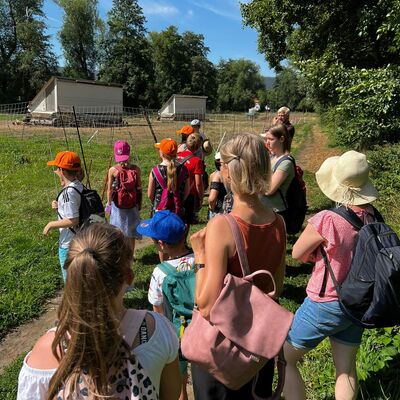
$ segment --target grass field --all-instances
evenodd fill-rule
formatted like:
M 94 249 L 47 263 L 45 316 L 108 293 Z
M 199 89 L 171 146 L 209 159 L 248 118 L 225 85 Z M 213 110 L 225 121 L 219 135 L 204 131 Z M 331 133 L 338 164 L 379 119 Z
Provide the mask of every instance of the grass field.
M 57 255 L 58 232 L 54 232 L 46 239 L 41 233 L 46 222 L 56 217 L 50 208 L 50 203 L 58 191 L 58 183 L 50 168 L 46 166 L 46 161 L 53 158 L 56 152 L 66 148 L 63 136 L 42 132 L 42 134 L 23 138 L 19 136 L 0 136 L 3 172 L 0 183 L 0 339 L 12 328 L 40 314 L 47 299 L 52 297 L 61 287 L 60 274 Z M 400 348 L 400 335 L 395 331 L 373 330 L 364 335 L 363 346 L 359 355 L 360 376 L 364 378 L 362 399 L 399 399 L 400 394 L 394 383 L 399 379 L 398 369 L 399 359 L 394 352 Z M 312 351 L 301 366 L 306 382 L 309 399 L 332 399 L 334 376 L 329 344 L 326 340 L 316 350 Z M 287 274 L 281 303 L 294 312 L 305 297 L 305 288 L 312 266 L 308 264 L 299 264 L 290 258 L 291 248 L 295 238 L 290 238 L 288 247 Z M 159 260 L 153 245 L 138 252 L 135 268 L 135 289 L 126 296 L 127 305 L 134 307 L 149 307 L 147 300 L 148 282 L 154 266 Z M 85 158 L 90 168 L 91 185 L 101 193 L 112 150 L 109 139 L 87 142 L 90 132 L 84 134 Z M 15 399 L 17 378 L 23 356 L 15 349 L 16 360 L 0 375 L 0 400 Z M 150 168 L 157 163 L 158 157 L 151 143 L 140 141 L 138 136 L 133 144 L 142 171 L 145 188 Z M 317 189 L 314 177 L 309 171 L 305 171 L 311 213 L 331 206 L 330 202 Z M 393 207 L 384 207 L 384 214 L 396 229 L 400 229 L 400 212 L 394 207 L 399 197 L 392 185 L 392 191 L 387 195 Z M 315 121 L 296 125 L 296 132 L 294 154 L 296 155 L 308 139 Z M 150 204 L 146 201 L 141 217 L 146 218 L 149 214 Z M 213 157 L 207 157 L 208 171 L 213 171 Z M 70 140 L 70 149 L 79 150 L 78 142 Z M 215 131 L 213 139 L 217 142 L 221 132 Z M 206 206 L 202 208 L 201 218 L 205 221 Z M 196 225 L 193 230 L 199 229 L 204 225 Z M 382 185 L 387 187 L 388 183 L 384 181 Z M 375 177 L 379 183 L 380 175 Z

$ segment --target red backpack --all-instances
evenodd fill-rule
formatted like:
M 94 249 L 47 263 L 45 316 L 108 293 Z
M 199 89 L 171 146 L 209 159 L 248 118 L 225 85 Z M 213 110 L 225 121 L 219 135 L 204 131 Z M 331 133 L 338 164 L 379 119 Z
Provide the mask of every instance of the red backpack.
M 112 196 L 112 200 L 117 207 L 123 209 L 130 209 L 136 206 L 137 202 L 137 171 L 135 167 L 131 168 L 124 168 L 120 166 L 115 166 L 118 172 L 116 178 L 116 184 Z
M 177 179 L 177 187 L 174 192 L 170 191 L 167 186 L 167 183 L 161 174 L 158 165 L 152 169 L 152 171 L 156 179 L 161 188 L 162 188 L 162 192 L 160 201 L 155 210 L 169 210 L 174 213 L 180 216 L 184 215 L 183 214 L 182 197 L 182 192 L 180 191 L 180 187 L 184 179 L 185 175 L 183 167 L 181 167 L 177 171 L 178 176 Z

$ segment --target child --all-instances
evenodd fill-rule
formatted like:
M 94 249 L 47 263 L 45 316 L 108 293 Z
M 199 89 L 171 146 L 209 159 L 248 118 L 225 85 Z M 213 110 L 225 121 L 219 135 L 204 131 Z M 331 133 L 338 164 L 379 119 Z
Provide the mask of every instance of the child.
M 178 272 L 193 271 L 191 279 L 183 281 L 189 286 L 191 280 L 193 285 L 192 289 L 183 285 L 180 286 L 185 288 L 185 295 L 183 296 L 186 300 L 182 299 L 182 305 L 178 300 L 180 310 L 185 305 L 194 304 L 194 255 L 185 245 L 186 231 L 186 227 L 183 221 L 175 214 L 166 209 L 155 213 L 151 219 L 142 222 L 138 227 L 138 231 L 143 235 L 151 237 L 160 251 L 166 255 L 168 262 L 159 264 L 154 270 L 151 278 L 148 296 L 149 301 L 153 306 L 153 310 L 161 314 L 165 314 L 170 320 L 174 322 L 172 307 L 166 305 L 170 303 L 164 298 L 163 291 L 163 281 L 167 275 L 165 268 L 175 268 Z M 180 400 L 187 400 L 187 361 L 180 359 L 180 368 L 182 376 L 182 388 Z M 190 319 L 192 307 L 188 311 Z M 184 317 L 175 315 L 178 319 Z M 167 274 L 172 276 L 173 272 Z M 179 332 L 181 327 L 177 327 Z
M 77 153 L 69 151 L 58 152 L 54 160 L 47 162 L 47 165 L 56 167 L 54 173 L 60 178 L 60 182 L 62 189 L 57 198 L 57 200 L 53 200 L 52 204 L 52 208 L 57 210 L 58 220 L 49 222 L 43 230 L 43 234 L 47 236 L 50 230 L 59 229 L 60 233 L 59 244 L 59 258 L 63 280 L 66 281 L 66 272 L 64 268 L 64 264 L 67 257 L 70 243 L 75 234 L 73 227 L 79 225 L 79 210 L 81 202 L 81 198 L 80 194 L 84 188 L 77 176 L 82 176 L 81 161 Z
M 204 165 L 201 159 L 196 154 L 197 150 L 201 147 L 201 139 L 199 134 L 193 132 L 188 138 L 186 142 L 187 150 L 178 154 L 178 160 L 185 165 L 189 172 L 190 186 L 190 192 L 184 203 L 185 209 L 185 222 L 188 224 L 193 224 L 198 223 L 197 214 L 201 207 L 204 193 L 204 187 L 202 177 L 204 173 Z
M 58 311 L 58 325 L 43 335 L 25 357 L 18 381 L 17 400 L 78 399 L 161 399 L 176 400 L 180 392 L 180 378 L 178 362 L 179 343 L 172 325 L 166 318 L 154 312 L 125 308 L 123 298 L 126 288 L 131 285 L 134 277 L 131 267 L 133 256 L 130 240 L 118 229 L 108 224 L 96 223 L 81 231 L 72 240 L 68 257 L 65 265 L 69 275 Z
M 185 125 L 180 129 L 175 132 L 180 135 L 181 135 L 181 142 L 178 148 L 177 152 L 179 153 L 187 150 L 187 147 L 186 142 L 189 135 L 195 132 L 193 127 L 189 125 Z
M 120 140 L 114 143 L 114 154 L 115 160 L 118 164 L 110 168 L 108 172 L 108 183 L 106 213 L 110 213 L 110 224 L 120 228 L 131 240 L 133 252 L 135 248 L 135 239 L 141 239 L 141 236 L 135 231 L 140 221 L 139 212 L 141 208 L 142 195 L 141 178 L 141 172 L 139 167 L 129 162 L 130 154 L 130 147 L 127 142 Z

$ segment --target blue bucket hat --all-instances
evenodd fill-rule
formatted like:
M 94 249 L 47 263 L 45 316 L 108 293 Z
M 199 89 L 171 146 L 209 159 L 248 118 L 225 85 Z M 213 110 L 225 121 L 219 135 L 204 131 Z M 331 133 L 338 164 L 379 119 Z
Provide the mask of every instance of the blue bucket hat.
M 182 237 L 186 230 L 186 226 L 179 216 L 168 210 L 162 210 L 160 211 L 156 211 L 151 219 L 148 219 L 141 222 L 136 229 L 138 233 L 152 238 L 156 240 L 160 240 L 169 244 L 177 243 Z

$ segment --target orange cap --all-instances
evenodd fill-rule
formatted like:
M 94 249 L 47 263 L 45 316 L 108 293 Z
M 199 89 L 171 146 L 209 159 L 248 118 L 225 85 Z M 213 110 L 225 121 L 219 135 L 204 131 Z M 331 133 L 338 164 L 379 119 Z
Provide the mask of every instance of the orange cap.
M 57 154 L 54 160 L 46 162 L 48 166 L 56 166 L 56 167 L 64 169 L 73 171 L 77 171 L 81 169 L 81 162 L 80 158 L 77 153 L 69 151 L 64 151 L 57 153 Z
M 156 143 L 154 146 L 159 149 L 163 154 L 171 156 L 176 156 L 177 152 L 178 146 L 176 141 L 170 138 L 164 138 L 166 139 L 162 139 L 160 143 Z
M 188 135 L 193 133 L 194 131 L 193 127 L 190 125 L 186 125 L 181 128 L 181 129 L 176 131 L 177 134 Z

